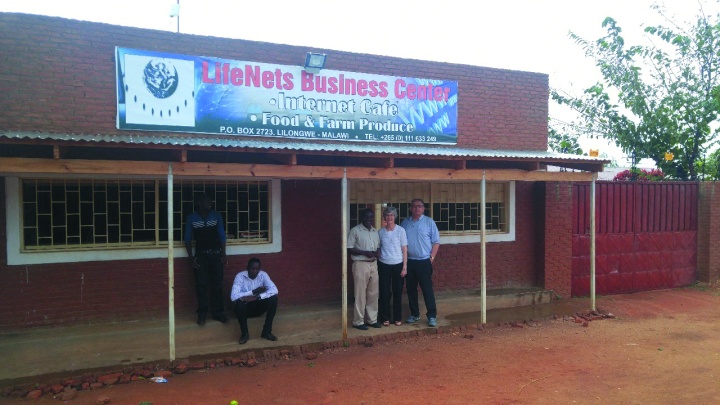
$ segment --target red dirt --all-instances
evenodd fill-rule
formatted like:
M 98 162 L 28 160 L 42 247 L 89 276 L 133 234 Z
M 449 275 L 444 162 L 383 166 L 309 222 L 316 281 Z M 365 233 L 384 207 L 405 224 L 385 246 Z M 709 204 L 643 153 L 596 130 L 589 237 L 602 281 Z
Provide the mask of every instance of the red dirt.
M 467 332 L 455 331 L 379 344 L 369 347 L 356 346 L 321 352 L 312 360 L 298 357 L 266 363 L 261 360 L 256 367 L 227 367 L 211 370 L 194 371 L 172 376 L 166 384 L 139 381 L 92 391 L 81 391 L 70 404 L 95 404 L 98 398 L 109 397 L 112 405 L 150 403 L 156 405 L 179 404 L 228 404 L 234 399 L 240 404 L 436 404 L 565 404 L 569 403 L 658 404 L 703 404 L 720 403 L 720 290 L 687 288 L 597 298 L 598 309 L 613 313 L 617 318 L 591 321 L 588 326 L 566 319 L 544 320 L 521 327 L 506 325 Z M 24 400 L 0 397 L 0 404 L 16 404 Z M 579 308 L 588 309 L 589 300 L 572 300 Z M 34 403 L 58 403 L 46 394 Z

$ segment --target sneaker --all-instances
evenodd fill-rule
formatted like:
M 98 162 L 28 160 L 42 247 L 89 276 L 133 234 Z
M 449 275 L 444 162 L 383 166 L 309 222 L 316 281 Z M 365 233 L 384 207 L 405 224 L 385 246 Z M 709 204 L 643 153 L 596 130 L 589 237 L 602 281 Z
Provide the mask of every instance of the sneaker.
M 249 338 L 249 336 L 247 335 L 241 335 L 239 339 L 239 344 L 246 344 L 248 342 Z
M 406 319 L 406 323 L 411 324 L 416 322 L 420 320 L 420 317 L 416 317 L 416 316 L 411 315 Z
M 428 319 L 428 326 L 432 327 L 436 327 L 437 325 L 436 318 L 434 317 L 432 317 Z
M 368 330 L 368 326 L 364 324 L 360 324 L 362 325 L 353 325 L 353 329 L 354 328 L 361 330 Z
M 374 322 L 376 323 L 368 324 L 367 325 L 367 326 L 375 328 L 382 328 L 382 324 L 378 322 Z
M 261 334 L 261 337 L 270 341 L 277 341 L 278 338 L 270 332 L 266 332 Z

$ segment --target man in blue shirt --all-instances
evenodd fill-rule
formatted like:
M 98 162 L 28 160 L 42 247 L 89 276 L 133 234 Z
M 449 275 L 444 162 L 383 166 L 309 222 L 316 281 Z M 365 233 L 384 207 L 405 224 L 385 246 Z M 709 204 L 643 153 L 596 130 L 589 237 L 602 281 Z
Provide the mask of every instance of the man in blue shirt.
M 405 219 L 400 225 L 405 229 L 407 237 L 407 266 L 406 285 L 409 305 L 411 313 L 406 322 L 411 324 L 420 320 L 417 286 L 420 285 L 426 307 L 429 326 L 433 327 L 437 326 L 437 316 L 436 305 L 432 283 L 433 263 L 439 249 L 440 243 L 439 231 L 434 221 L 430 218 L 423 215 L 425 207 L 422 199 L 415 199 L 411 201 L 411 217 Z
M 197 324 L 201 326 L 205 324 L 208 310 L 209 309 L 213 319 L 224 323 L 228 320 L 224 314 L 222 287 L 222 282 L 224 274 L 223 266 L 226 260 L 225 254 L 226 238 L 222 217 L 220 213 L 212 209 L 212 199 L 206 195 L 201 195 L 196 200 L 196 211 L 187 217 L 184 238 L 188 259 L 195 276 L 195 285 L 197 301 Z M 195 254 L 193 255 L 192 243 L 195 239 Z

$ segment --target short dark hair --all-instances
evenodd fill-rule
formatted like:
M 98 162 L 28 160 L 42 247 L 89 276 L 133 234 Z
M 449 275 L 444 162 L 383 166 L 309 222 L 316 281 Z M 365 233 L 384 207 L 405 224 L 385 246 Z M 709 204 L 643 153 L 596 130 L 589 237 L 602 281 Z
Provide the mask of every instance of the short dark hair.
M 199 193 L 195 195 L 194 201 L 194 205 L 195 209 L 199 209 L 200 204 L 203 200 L 207 199 L 211 201 L 212 201 L 212 197 L 210 195 L 203 193 Z
M 253 265 L 252 264 L 256 262 L 260 266 L 261 266 L 261 262 L 259 258 L 255 257 L 251 258 L 250 258 L 247 265 L 247 268 L 249 268 Z
M 365 217 L 368 213 L 374 215 L 374 211 L 372 209 L 366 208 L 361 211 L 360 216 L 361 219 Z

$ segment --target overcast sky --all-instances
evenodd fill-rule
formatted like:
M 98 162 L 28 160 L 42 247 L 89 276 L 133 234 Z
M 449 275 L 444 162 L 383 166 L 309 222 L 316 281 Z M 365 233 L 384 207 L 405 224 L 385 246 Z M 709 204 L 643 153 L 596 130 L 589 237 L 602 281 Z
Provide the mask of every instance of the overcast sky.
M 587 39 L 596 39 L 604 34 L 601 24 L 605 17 L 612 16 L 623 29 L 627 43 L 643 43 L 642 28 L 660 22 L 657 13 L 650 6 L 655 3 L 662 4 L 680 21 L 692 20 L 701 4 L 707 12 L 716 13 L 720 8 L 717 0 L 526 0 L 486 1 L 451 0 L 436 1 L 418 0 L 277 0 L 269 2 L 232 0 L 180 0 L 180 32 L 203 35 L 236 38 L 364 53 L 546 73 L 550 76 L 550 85 L 557 88 L 579 90 L 597 82 L 599 74 L 577 45 L 567 37 L 570 30 Z M 125 0 L 116 2 L 79 0 L 0 0 L 0 12 L 21 12 L 171 31 L 177 31 L 178 20 L 169 16 L 170 8 L 179 0 Z M 584 141 L 583 148 L 598 148 L 616 157 L 621 153 L 605 141 Z M 550 117 L 565 119 L 567 114 L 551 103 Z

